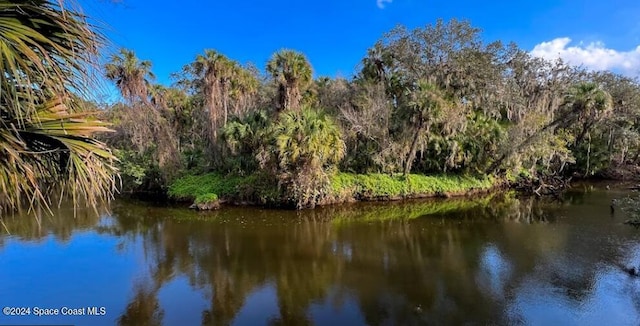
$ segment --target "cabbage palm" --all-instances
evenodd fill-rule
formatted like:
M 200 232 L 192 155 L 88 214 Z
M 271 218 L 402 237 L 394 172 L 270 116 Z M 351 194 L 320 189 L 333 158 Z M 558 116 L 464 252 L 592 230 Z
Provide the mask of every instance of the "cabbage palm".
M 225 56 L 213 50 L 207 49 L 203 55 L 198 55 L 195 60 L 188 69 L 193 73 L 198 80 L 196 80 L 196 87 L 201 91 L 204 98 L 204 106 L 209 118 L 209 122 L 210 134 L 214 141 L 217 137 L 217 132 L 219 127 L 228 121 L 229 102 L 232 77 L 236 71 L 237 67 L 237 63 L 229 59 Z
M 306 57 L 301 53 L 291 50 L 281 50 L 273 55 L 266 67 L 267 71 L 273 78 L 276 82 L 278 87 L 278 96 L 277 107 L 279 111 L 290 109 L 290 110 L 299 111 L 301 107 L 302 95 L 312 82 L 312 69 Z
M 589 132 L 599 122 L 613 111 L 613 101 L 611 95 L 600 87 L 598 84 L 590 82 L 583 82 L 572 86 L 565 97 L 564 110 L 570 112 L 574 117 L 578 130 L 576 137 L 574 142 L 575 146 L 580 146 L 586 137 L 588 140 L 586 151 L 586 157 L 585 176 L 590 172 L 591 166 L 591 136 Z
M 285 187 L 285 197 L 294 202 L 297 208 L 312 207 L 323 199 L 328 190 L 329 181 L 326 171 L 337 164 L 345 155 L 346 147 L 340 130 L 336 123 L 328 116 L 313 109 L 303 108 L 300 112 L 289 111 L 282 114 L 273 128 L 274 148 L 268 148 L 270 152 L 275 154 L 279 183 Z
M 105 74 L 107 78 L 113 81 L 128 105 L 119 107 L 111 112 L 114 120 L 118 121 L 116 127 L 117 135 L 109 140 L 109 144 L 114 145 L 121 149 L 129 150 L 133 149 L 137 154 L 133 160 L 145 161 L 145 156 L 150 155 L 151 159 L 149 170 L 155 169 L 155 164 L 161 168 L 162 176 L 166 178 L 171 177 L 175 171 L 175 167 L 179 166 L 179 135 L 173 127 L 167 106 L 170 99 L 168 91 L 161 86 L 153 85 L 150 81 L 155 78 L 151 70 L 152 65 L 150 61 L 139 59 L 133 51 L 126 49 L 121 49 L 119 54 L 112 55 L 110 61 L 104 65 Z
M 230 155 L 224 155 L 232 165 L 231 168 L 236 170 L 242 173 L 256 170 L 258 162 L 255 153 L 263 144 L 268 129 L 269 121 L 267 112 L 263 110 L 256 110 L 241 118 L 237 116 L 233 118 L 227 125 L 222 128 L 222 138 Z
M 340 130 L 333 120 L 324 114 L 312 109 L 307 108 L 298 113 L 294 112 L 289 112 L 283 115 L 275 127 L 276 152 L 278 153 L 280 167 L 291 168 L 297 165 L 304 165 L 308 164 L 314 167 L 324 167 L 328 165 L 337 164 L 343 157 L 345 153 L 345 145 L 342 139 Z
M 150 85 L 150 80 L 154 79 L 154 75 L 151 71 L 152 62 L 145 60 L 139 60 L 134 51 L 126 49 L 121 49 L 119 53 L 112 55 L 110 62 L 105 65 L 105 72 L 107 78 L 114 82 L 124 98 L 131 103 L 137 100 L 146 101 Z
M 411 93 L 411 98 L 408 104 L 401 113 L 408 116 L 405 118 L 410 121 L 413 131 L 412 139 L 404 166 L 404 175 L 409 174 L 416 156 L 417 149 L 424 146 L 428 143 L 432 126 L 442 122 L 446 112 L 445 111 L 453 107 L 453 103 L 447 100 L 443 91 L 431 83 L 422 80 L 418 82 L 418 88 Z
M 597 83 L 585 82 L 574 85 L 571 87 L 565 97 L 564 110 L 569 112 L 580 125 L 581 130 L 576 138 L 576 143 L 580 143 L 591 128 L 605 117 L 613 111 L 613 103 L 611 95 L 600 87 Z
M 0 4 L 0 116 L 0 174 L 0 217 L 8 210 L 18 209 L 26 202 L 31 207 L 36 204 L 43 204 L 48 207 L 54 195 L 58 194 L 60 199 L 71 197 L 75 203 L 82 199 L 94 206 L 99 201 L 112 195 L 115 186 L 113 156 L 105 144 L 92 138 L 95 133 L 109 131 L 105 123 L 90 118 L 90 114 L 81 109 L 83 104 L 73 93 L 86 93 L 92 80 L 87 72 L 95 60 L 101 37 L 94 32 L 79 12 L 63 9 L 59 1 L 32 0 L 28 1 L 5 1 Z

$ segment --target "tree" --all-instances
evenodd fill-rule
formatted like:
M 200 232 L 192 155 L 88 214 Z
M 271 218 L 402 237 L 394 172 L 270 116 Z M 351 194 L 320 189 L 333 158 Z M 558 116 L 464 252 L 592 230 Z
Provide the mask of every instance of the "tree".
M 127 104 L 113 106 L 109 113 L 115 123 L 116 134 L 106 140 L 112 145 L 120 149 L 119 155 L 120 165 L 124 172 L 125 182 L 133 170 L 135 175 L 134 189 L 144 185 L 145 191 L 161 189 L 165 179 L 170 179 L 176 172 L 176 167 L 180 166 L 179 143 L 179 135 L 174 127 L 169 121 L 167 114 L 167 105 L 170 99 L 170 93 L 161 87 L 150 83 L 154 76 L 151 70 L 152 65 L 150 61 L 139 59 L 133 50 L 121 49 L 118 55 L 113 55 L 108 63 L 104 67 L 106 77 L 115 83 L 126 103 Z
M 155 78 L 151 70 L 152 65 L 150 61 L 144 60 L 139 60 L 133 51 L 124 48 L 119 51 L 119 54 L 115 54 L 111 56 L 110 62 L 105 65 L 105 76 L 115 83 L 125 100 L 131 103 L 138 101 L 146 102 L 149 94 L 150 81 Z
M 127 105 L 118 105 L 110 110 L 112 121 L 117 121 L 116 126 L 118 133 L 110 139 L 111 143 L 121 148 L 127 148 L 132 145 L 138 152 L 145 152 L 153 142 L 151 141 L 158 133 L 159 125 L 163 124 L 163 120 L 158 111 L 153 108 L 152 98 L 157 104 L 158 96 L 152 97 L 154 88 L 150 83 L 154 76 L 151 70 L 152 62 L 145 60 L 140 60 L 132 50 L 121 49 L 118 54 L 112 55 L 110 61 L 104 65 L 105 76 L 115 84 L 125 101 Z
M 225 124 L 228 118 L 229 102 L 229 96 L 231 76 L 235 71 L 235 63 L 223 55 L 213 50 L 205 50 L 205 54 L 197 56 L 195 61 L 192 65 L 193 72 L 196 78 L 204 99 L 204 108 L 209 118 L 210 125 L 209 125 L 212 144 L 217 137 L 218 128 Z
M 192 107 L 191 100 L 184 90 L 172 87 L 167 87 L 160 85 L 152 85 L 150 93 L 151 103 L 160 113 L 167 122 L 172 130 L 175 131 L 176 137 L 178 141 L 178 148 L 182 148 L 182 144 L 187 143 L 191 144 L 194 138 L 195 131 L 193 127 Z
M 212 151 L 217 142 L 219 129 L 226 125 L 232 115 L 239 116 L 245 114 L 254 107 L 259 85 L 258 78 L 250 66 L 244 67 L 237 62 L 229 59 L 218 51 L 207 49 L 203 54 L 196 57 L 195 61 L 183 68 L 183 74 L 178 76 L 178 84 L 188 89 L 201 106 L 203 115 L 207 123 L 202 129 L 206 134 Z
M 566 94 L 563 110 L 576 117 L 574 119 L 580 125 L 580 129 L 575 141 L 576 143 L 580 143 L 588 133 L 590 129 L 604 118 L 611 113 L 613 106 L 612 98 L 610 94 L 602 89 L 599 85 L 593 82 L 583 82 L 572 86 Z
M 276 82 L 278 89 L 278 96 L 276 104 L 278 111 L 287 110 L 299 111 L 301 108 L 302 94 L 310 85 L 312 81 L 312 68 L 305 56 L 298 52 L 291 50 L 281 50 L 273 55 L 267 65 L 267 71 Z
M 572 161 L 571 155 L 567 155 L 568 150 L 565 145 L 567 141 L 566 136 L 556 133 L 556 129 L 563 129 L 575 122 L 576 112 L 572 110 L 563 110 L 566 93 L 573 83 L 583 77 L 583 72 L 579 69 L 567 65 L 561 61 L 550 62 L 540 58 L 536 58 L 521 50 L 513 49 L 505 66 L 505 76 L 502 89 L 504 93 L 500 100 L 501 122 L 507 126 L 506 135 L 500 145 L 499 155 L 491 164 L 485 172 L 493 173 L 501 169 L 510 167 L 517 169 L 526 161 L 535 166 L 538 161 L 544 160 L 549 161 L 550 157 L 562 158 L 559 165 L 561 171 L 566 163 Z M 516 161 L 509 166 L 508 161 Z
M 586 151 L 586 163 L 584 169 L 585 177 L 591 170 L 591 159 L 592 145 L 590 132 L 596 124 L 612 112 L 613 107 L 613 103 L 611 95 L 602 89 L 600 86 L 593 82 L 583 82 L 572 86 L 566 96 L 563 109 L 576 117 L 573 120 L 578 124 L 576 137 L 574 143 L 574 147 L 580 146 L 586 137 L 588 140 Z
M 412 128 L 412 139 L 405 162 L 403 171 L 404 175 L 408 175 L 414 162 L 419 145 L 425 146 L 428 142 L 432 127 L 439 123 L 447 123 L 442 118 L 446 116 L 446 111 L 454 107 L 455 103 L 447 99 L 445 94 L 434 85 L 423 80 L 420 80 L 415 90 L 411 92 L 411 99 L 404 111 L 406 117 L 406 121 L 409 121 Z
M 345 145 L 340 130 L 330 117 L 318 111 L 308 108 L 304 108 L 300 111 L 289 111 L 282 114 L 274 126 L 271 133 L 271 143 L 263 149 L 271 156 L 271 163 L 279 183 L 284 190 L 285 199 L 294 204 L 297 209 L 312 207 L 323 200 L 328 193 L 329 181 L 327 171 L 331 170 L 345 155 Z
M 267 134 L 270 121 L 267 112 L 262 110 L 252 112 L 241 118 L 236 116 L 222 129 L 222 138 L 230 155 L 223 155 L 227 159 L 228 169 L 241 174 L 250 173 L 254 171 L 258 168 L 258 163 L 256 153 L 264 144 Z
M 636 122 L 640 117 L 640 85 L 637 80 L 610 72 L 594 72 L 588 78 L 602 87 L 602 89 L 611 95 L 613 107 L 612 112 L 605 117 L 591 134 L 592 138 L 601 138 L 593 140 L 601 142 L 604 146 L 599 150 L 604 150 L 608 157 L 608 161 L 605 168 L 611 168 L 624 165 L 628 163 L 638 164 L 640 156 L 640 131 Z
M 386 101 L 369 99 L 365 102 L 375 102 L 385 112 L 378 110 L 375 114 L 381 117 L 387 116 L 386 127 L 388 131 L 377 133 L 390 135 L 370 148 L 375 148 L 374 161 L 386 172 L 400 172 L 409 173 L 419 156 L 421 172 L 442 171 L 452 167 L 457 167 L 467 152 L 454 137 L 454 133 L 464 133 L 470 111 L 477 111 L 496 119 L 500 116 L 496 99 L 502 92 L 503 61 L 501 57 L 504 47 L 498 42 L 485 45 L 482 41 L 478 30 L 465 21 L 452 20 L 446 23 L 439 19 L 436 24 L 411 30 L 399 26 L 389 32 L 369 50 L 356 81 L 360 85 L 374 84 L 385 91 Z M 348 116 L 350 121 L 364 120 Z M 440 97 L 444 102 L 435 99 Z
M 248 69 L 235 65 L 234 77 L 231 81 L 230 96 L 233 101 L 233 115 L 240 117 L 249 112 L 255 105 L 255 97 L 257 94 L 259 85 L 259 81 L 254 73 Z
M 112 197 L 115 186 L 114 175 L 118 172 L 113 165 L 114 157 L 107 146 L 93 138 L 96 133 L 108 131 L 107 124 L 91 118 L 91 112 L 81 112 L 83 102 L 77 100 L 76 94 L 87 95 L 93 80 L 87 72 L 95 62 L 102 39 L 87 22 L 81 12 L 63 9 L 60 2 L 53 1 L 7 1 L 0 3 L 0 116 L 0 191 L 0 215 L 4 215 L 4 210 L 18 209 L 26 200 L 30 205 L 41 204 L 48 205 L 56 193 L 61 199 L 69 197 L 76 203 L 82 198 L 95 207 L 98 201 Z

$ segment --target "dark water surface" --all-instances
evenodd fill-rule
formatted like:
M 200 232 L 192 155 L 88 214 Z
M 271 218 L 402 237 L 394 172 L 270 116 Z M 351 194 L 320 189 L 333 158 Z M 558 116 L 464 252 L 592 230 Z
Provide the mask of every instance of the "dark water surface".
M 147 325 L 438 325 L 447 324 L 488 325 L 640 325 L 640 279 L 627 274 L 621 266 L 640 266 L 640 231 L 623 224 L 624 214 L 610 212 L 610 200 L 628 195 L 627 191 L 579 188 L 566 195 L 563 203 L 498 196 L 468 200 L 343 205 L 302 212 L 266 210 L 251 208 L 226 208 L 218 212 L 198 213 L 182 209 L 152 207 L 144 204 L 119 201 L 112 204 L 111 211 L 98 216 L 81 210 L 74 219 L 73 210 L 63 208 L 37 222 L 33 217 L 4 218 L 0 234 L 0 306 L 30 308 L 30 316 L 0 316 L 0 324 Z M 62 314 L 62 308 L 84 308 L 84 316 L 35 316 L 36 309 L 51 308 Z

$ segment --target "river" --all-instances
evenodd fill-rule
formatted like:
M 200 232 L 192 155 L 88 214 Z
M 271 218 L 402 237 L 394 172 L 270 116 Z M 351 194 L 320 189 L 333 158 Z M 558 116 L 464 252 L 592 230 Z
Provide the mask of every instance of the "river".
M 624 213 L 610 211 L 610 200 L 630 194 L 625 189 L 584 185 L 567 192 L 563 201 L 539 200 L 503 195 L 441 201 L 413 201 L 402 203 L 365 203 L 331 206 L 302 212 L 233 207 L 202 213 L 174 207 L 161 207 L 118 199 L 106 211 L 73 210 L 67 205 L 38 220 L 31 216 L 4 217 L 0 230 L 0 305 L 21 316 L 0 315 L 0 324 L 147 325 L 477 325 L 640 325 L 640 278 L 630 276 L 623 267 L 640 266 L 640 231 L 624 224 Z

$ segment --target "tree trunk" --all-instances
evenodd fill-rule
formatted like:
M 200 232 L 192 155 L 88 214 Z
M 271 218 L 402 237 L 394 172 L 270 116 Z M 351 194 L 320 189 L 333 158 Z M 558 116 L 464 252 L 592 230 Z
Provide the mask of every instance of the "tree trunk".
M 582 142 L 587 135 L 587 134 L 589 130 L 593 125 L 592 123 L 585 123 L 580 133 L 576 139 L 575 139 L 574 143 L 576 146 Z
M 586 166 L 586 170 L 584 176 L 585 178 L 588 174 L 590 169 L 590 164 L 591 146 L 591 138 L 590 134 L 591 133 L 587 134 L 588 140 L 587 159 Z
M 223 126 L 226 126 L 228 119 L 228 104 L 229 100 L 227 95 L 225 92 L 224 106 L 223 104 L 224 110 L 224 115 Z
M 418 127 L 416 129 L 414 136 L 407 159 L 405 163 L 405 165 L 403 175 L 406 176 L 409 174 L 412 166 L 413 161 L 415 160 L 415 156 L 417 151 L 418 140 L 421 132 L 423 131 L 424 127 L 424 118 L 421 117 Z

